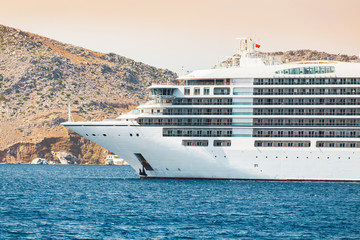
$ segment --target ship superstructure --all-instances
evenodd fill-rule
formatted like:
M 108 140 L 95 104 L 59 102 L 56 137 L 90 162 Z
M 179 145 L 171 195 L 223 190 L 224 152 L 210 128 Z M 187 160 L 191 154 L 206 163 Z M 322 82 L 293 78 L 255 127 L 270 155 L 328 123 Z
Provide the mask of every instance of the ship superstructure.
M 239 58 L 235 58 L 225 67 L 220 65 L 213 69 L 195 71 L 178 79 L 178 83 L 173 85 L 154 85 L 149 88 L 151 100 L 127 114 L 122 115 L 116 119 L 99 122 L 67 122 L 63 125 L 125 159 L 144 178 L 191 178 L 214 179 L 295 180 L 344 181 L 360 181 L 360 64 L 329 61 L 306 61 L 284 64 L 272 58 L 266 58 L 255 52 L 256 44 L 250 39 L 241 39 Z

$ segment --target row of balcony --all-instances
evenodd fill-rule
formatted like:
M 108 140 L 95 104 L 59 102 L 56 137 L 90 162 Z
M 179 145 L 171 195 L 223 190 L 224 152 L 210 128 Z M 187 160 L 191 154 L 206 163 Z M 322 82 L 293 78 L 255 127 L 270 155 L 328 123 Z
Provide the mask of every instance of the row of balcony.
M 360 138 L 360 135 L 353 135 L 355 136 L 347 135 L 321 135 L 317 134 L 311 135 L 310 134 L 306 135 L 285 135 L 271 134 L 273 135 L 265 134 L 253 134 L 253 137 L 265 137 L 278 138 L 276 137 L 283 138 L 320 138 Z
M 348 84 L 346 85 L 355 84 L 360 84 L 360 78 L 275 78 L 271 79 L 255 79 L 254 81 L 254 85 L 326 85 L 328 84 L 341 85 Z

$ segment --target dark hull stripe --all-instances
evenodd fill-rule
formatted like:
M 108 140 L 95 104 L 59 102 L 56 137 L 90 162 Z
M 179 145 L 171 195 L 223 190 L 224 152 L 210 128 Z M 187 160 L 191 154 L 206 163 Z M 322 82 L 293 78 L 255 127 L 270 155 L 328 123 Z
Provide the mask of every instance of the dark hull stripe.
M 246 181 L 272 181 L 291 182 L 360 182 L 360 180 L 340 180 L 320 179 L 253 179 L 233 178 L 207 178 L 187 177 L 160 177 L 144 176 L 140 176 L 141 179 L 171 179 L 190 180 L 227 180 Z

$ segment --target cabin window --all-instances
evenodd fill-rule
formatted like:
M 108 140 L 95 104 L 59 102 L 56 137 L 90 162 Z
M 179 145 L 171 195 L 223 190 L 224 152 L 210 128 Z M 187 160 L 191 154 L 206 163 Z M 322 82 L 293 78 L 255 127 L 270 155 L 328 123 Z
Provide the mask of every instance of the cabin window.
M 208 88 L 204 88 L 204 95 L 209 95 L 210 93 L 210 89 Z
M 194 88 L 194 95 L 200 95 L 200 88 Z
M 214 95 L 229 95 L 230 93 L 230 88 L 214 88 Z
M 208 140 L 182 140 L 182 145 L 185 146 L 208 146 Z
M 214 146 L 217 147 L 227 147 L 231 146 L 231 140 L 214 140 Z
M 184 95 L 190 95 L 190 88 L 185 88 L 184 91 Z

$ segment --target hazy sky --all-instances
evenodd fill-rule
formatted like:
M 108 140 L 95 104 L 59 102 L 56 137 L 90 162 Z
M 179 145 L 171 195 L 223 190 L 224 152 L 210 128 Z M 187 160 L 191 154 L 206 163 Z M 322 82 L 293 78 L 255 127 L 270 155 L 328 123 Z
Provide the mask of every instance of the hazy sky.
M 236 52 L 238 44 L 237 37 L 246 37 L 251 36 L 259 42 L 262 51 L 272 51 L 302 49 L 311 49 L 336 53 L 353 54 L 358 55 L 360 51 L 360 0 L 214 0 L 70 0 L 0 0 L 0 24 L 18 28 L 64 42 L 107 53 L 112 52 L 158 67 L 166 68 L 180 72 L 183 66 L 186 71 L 211 67 Z

